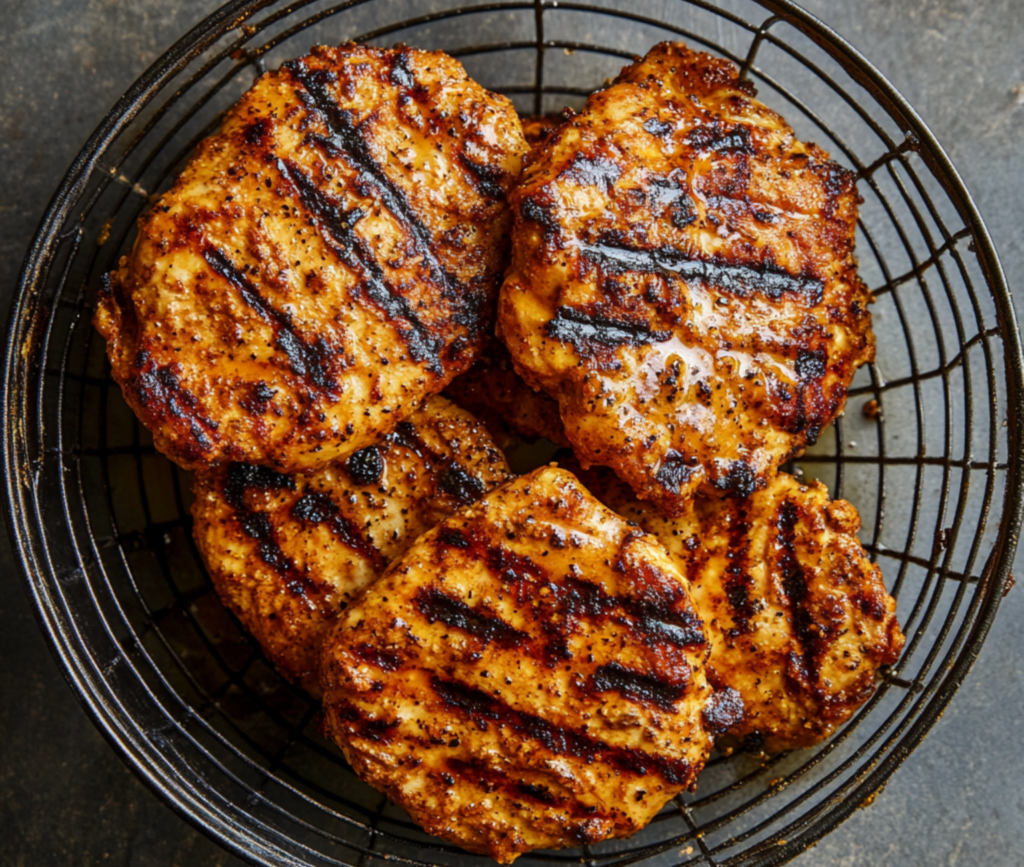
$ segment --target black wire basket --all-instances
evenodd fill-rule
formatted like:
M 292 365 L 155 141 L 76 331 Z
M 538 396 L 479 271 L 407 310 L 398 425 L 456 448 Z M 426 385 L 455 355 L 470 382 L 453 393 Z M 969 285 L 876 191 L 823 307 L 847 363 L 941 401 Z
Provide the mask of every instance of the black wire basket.
M 845 415 L 794 468 L 855 503 L 863 515 L 862 541 L 883 569 L 909 642 L 896 669 L 884 672 L 875 695 L 835 737 L 817 748 L 768 758 L 714 755 L 693 793 L 675 800 L 640 835 L 588 848 L 526 855 L 520 863 L 768 865 L 786 863 L 870 800 L 934 724 L 974 662 L 1007 586 L 1021 515 L 1022 356 L 1009 292 L 988 232 L 952 164 L 913 109 L 848 43 L 792 3 L 775 0 L 515 0 L 458 6 L 466 0 L 350 0 L 340 3 L 235 0 L 191 30 L 132 86 L 85 145 L 54 197 L 24 264 L 9 330 L 3 391 L 4 454 L 10 528 L 43 629 L 81 703 L 125 759 L 176 810 L 237 854 L 257 864 L 370 865 L 381 859 L 423 866 L 486 863 L 422 833 L 403 812 L 354 777 L 338 751 L 319 736 L 316 704 L 280 678 L 217 599 L 191 541 L 187 476 L 160 455 L 121 398 L 90 320 L 98 280 L 129 247 L 137 218 L 260 71 L 306 52 L 310 44 L 353 40 L 447 50 L 484 86 L 509 95 L 523 114 L 580 105 L 587 94 L 656 42 L 674 38 L 732 59 L 805 140 L 815 140 L 858 174 L 864 200 L 857 239 L 862 276 L 874 290 L 878 360 L 857 373 Z

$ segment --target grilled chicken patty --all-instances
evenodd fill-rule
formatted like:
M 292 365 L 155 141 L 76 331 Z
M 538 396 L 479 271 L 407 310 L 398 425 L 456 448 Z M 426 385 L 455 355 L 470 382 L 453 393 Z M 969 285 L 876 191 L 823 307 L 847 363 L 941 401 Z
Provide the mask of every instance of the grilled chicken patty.
M 220 131 L 202 143 L 173 188 L 141 219 L 136 244 L 102 289 L 94 323 L 106 339 L 113 375 L 160 450 L 184 467 L 198 469 L 227 460 L 264 465 L 283 472 L 309 470 L 372 444 L 474 362 L 493 323 L 494 302 L 506 261 L 510 215 L 505 196 L 527 148 L 512 104 L 469 80 L 461 64 L 442 53 L 403 48 L 384 50 L 350 44 L 324 48 L 264 75 L 226 116 Z
M 481 423 L 443 398 L 436 397 L 384 439 L 349 456 L 347 460 L 305 474 L 285 475 L 264 467 L 236 464 L 197 475 L 194 484 L 194 538 L 220 597 L 259 641 L 265 652 L 285 677 L 318 695 L 317 666 L 322 638 L 341 611 L 423 532 L 508 479 L 508 467 Z
M 569 473 L 546 466 L 503 486 L 422 536 L 342 617 L 325 644 L 322 672 L 326 732 L 337 741 L 357 774 L 402 807 L 429 832 L 506 864 L 531 849 L 580 845 L 636 832 L 671 798 L 693 783 L 711 747 L 711 729 L 729 721 L 730 702 L 712 694 L 705 680 L 706 637 L 683 580 L 662 545 L 600 505 Z
M 499 297 L 499 329 L 523 378 L 559 401 L 568 439 L 582 462 L 609 466 L 667 515 L 681 516 L 695 492 L 748 496 L 768 481 L 782 461 L 812 442 L 841 409 L 856 366 L 874 357 L 867 290 L 857 276 L 853 252 L 858 200 L 853 174 L 830 161 L 821 148 L 799 142 L 781 117 L 756 100 L 731 63 L 665 42 L 589 98 L 583 112 L 561 126 L 531 153 L 511 199 L 515 216 L 512 263 Z
M 856 537 L 861 522 L 855 507 L 843 500 L 832 500 L 821 483 L 802 484 L 781 472 L 764 489 L 745 499 L 697 498 L 689 515 L 679 520 L 666 519 L 650 504 L 638 500 L 628 486 L 605 471 L 582 474 L 591 489 L 610 507 L 661 539 L 690 583 L 693 601 L 705 623 L 712 647 L 706 676 L 716 689 L 732 688 L 743 699 L 743 719 L 730 730 L 749 750 L 774 752 L 811 746 L 830 736 L 874 693 L 879 666 L 896 664 L 905 641 L 895 615 L 896 603 L 886 591 L 880 568 L 871 562 Z

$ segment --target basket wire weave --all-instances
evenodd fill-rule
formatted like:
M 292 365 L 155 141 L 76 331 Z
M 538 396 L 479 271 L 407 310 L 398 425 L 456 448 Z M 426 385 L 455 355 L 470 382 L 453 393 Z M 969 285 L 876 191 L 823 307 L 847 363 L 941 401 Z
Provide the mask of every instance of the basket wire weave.
M 882 567 L 909 640 L 903 658 L 853 720 L 824 746 L 762 760 L 743 755 L 713 756 L 695 794 L 678 797 L 639 835 L 574 851 L 533 853 L 520 861 L 616 865 L 776 865 L 790 860 L 867 802 L 930 729 L 974 662 L 1005 589 L 1021 517 L 1023 475 L 1016 437 L 1022 422 L 1022 357 L 1009 293 L 988 233 L 954 168 L 915 112 L 855 50 L 797 6 L 776 0 L 594 0 L 590 3 L 522 0 L 461 6 L 454 0 L 351 0 L 341 3 L 235 0 L 187 33 L 119 101 L 83 149 L 51 203 L 23 268 L 8 335 L 3 413 L 9 524 L 44 631 L 79 699 L 129 764 L 181 814 L 241 856 L 260 864 L 359 865 L 387 860 L 419 865 L 486 863 L 422 833 L 402 812 L 355 778 L 336 749 L 317 734 L 317 705 L 280 678 L 217 600 L 190 538 L 188 478 L 159 454 L 118 393 L 90 320 L 98 279 L 130 247 L 135 221 L 258 73 L 320 42 L 401 42 L 449 51 L 486 87 L 509 95 L 523 114 L 579 105 L 592 89 L 658 40 L 677 39 L 732 59 L 803 138 L 816 140 L 859 175 L 864 202 L 857 234 L 862 274 L 874 291 L 878 361 L 857 373 L 845 415 L 793 468 L 855 502 L 863 517 L 862 542 Z M 873 399 L 882 411 L 870 419 L 860 409 Z

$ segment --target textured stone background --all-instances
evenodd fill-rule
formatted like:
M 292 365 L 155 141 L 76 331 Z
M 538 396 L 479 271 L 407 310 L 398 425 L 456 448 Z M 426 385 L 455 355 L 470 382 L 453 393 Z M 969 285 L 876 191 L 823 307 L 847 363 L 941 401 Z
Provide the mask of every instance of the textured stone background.
M 84 716 L 45 648 L 4 536 L 0 541 L 0 863 L 7 865 L 93 864 L 202 866 L 240 864 L 165 808 L 121 763 Z M 976 668 L 941 721 L 869 809 L 863 810 L 796 863 L 808 867 L 859 867 L 866 864 L 1018 866 L 1024 859 L 1024 645 L 1017 636 L 1024 613 L 1024 589 L 1010 593 Z M 22 256 L 51 193 L 78 148 L 121 92 L 178 36 L 216 6 L 207 0 L 4 0 L 0 44 L 0 167 L 6 192 L 0 202 L 0 303 L 6 311 Z M 995 239 L 1011 282 L 1019 285 L 1024 268 L 1024 234 L 1018 224 L 1024 192 L 1024 23 L 1019 0 L 907 0 L 806 0 L 805 4 L 865 53 L 917 108 L 947 148 L 977 200 Z

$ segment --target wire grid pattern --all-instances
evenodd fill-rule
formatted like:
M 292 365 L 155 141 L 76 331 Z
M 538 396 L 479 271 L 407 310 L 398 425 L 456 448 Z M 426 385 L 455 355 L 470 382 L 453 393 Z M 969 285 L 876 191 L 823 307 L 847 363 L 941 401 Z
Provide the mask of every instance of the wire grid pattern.
M 628 840 L 526 856 L 520 863 L 772 865 L 790 860 L 871 798 L 936 720 L 976 657 L 1007 582 L 1020 521 L 1021 477 L 1016 437 L 1021 420 L 1021 353 L 1008 293 L 986 230 L 947 158 L 910 108 L 842 41 L 791 3 L 684 0 L 564 2 L 533 0 L 458 6 L 447 0 L 350 0 L 340 4 L 235 0 L 191 31 L 129 91 L 86 146 L 52 204 L 26 263 L 9 333 L 4 407 L 5 459 L 12 530 L 44 628 L 74 688 L 100 727 L 131 764 L 175 809 L 243 857 L 262 864 L 368 865 L 384 860 L 420 865 L 485 863 L 422 833 L 407 816 L 353 776 L 338 751 L 318 735 L 317 705 L 279 677 L 213 593 L 190 537 L 188 477 L 163 458 L 122 400 L 90 321 L 98 280 L 130 246 L 136 220 L 257 74 L 319 41 L 403 42 L 453 53 L 486 86 L 509 95 L 522 113 L 541 113 L 574 104 L 656 40 L 679 39 L 732 59 L 804 138 L 813 138 L 858 174 L 864 202 L 857 241 L 862 274 L 874 291 L 878 360 L 857 374 L 845 416 L 791 469 L 854 501 L 863 515 L 862 541 L 885 573 L 909 641 L 899 665 L 883 673 L 875 695 L 837 736 L 818 748 L 764 759 L 714 754 L 695 791 L 675 799 L 646 830 Z

